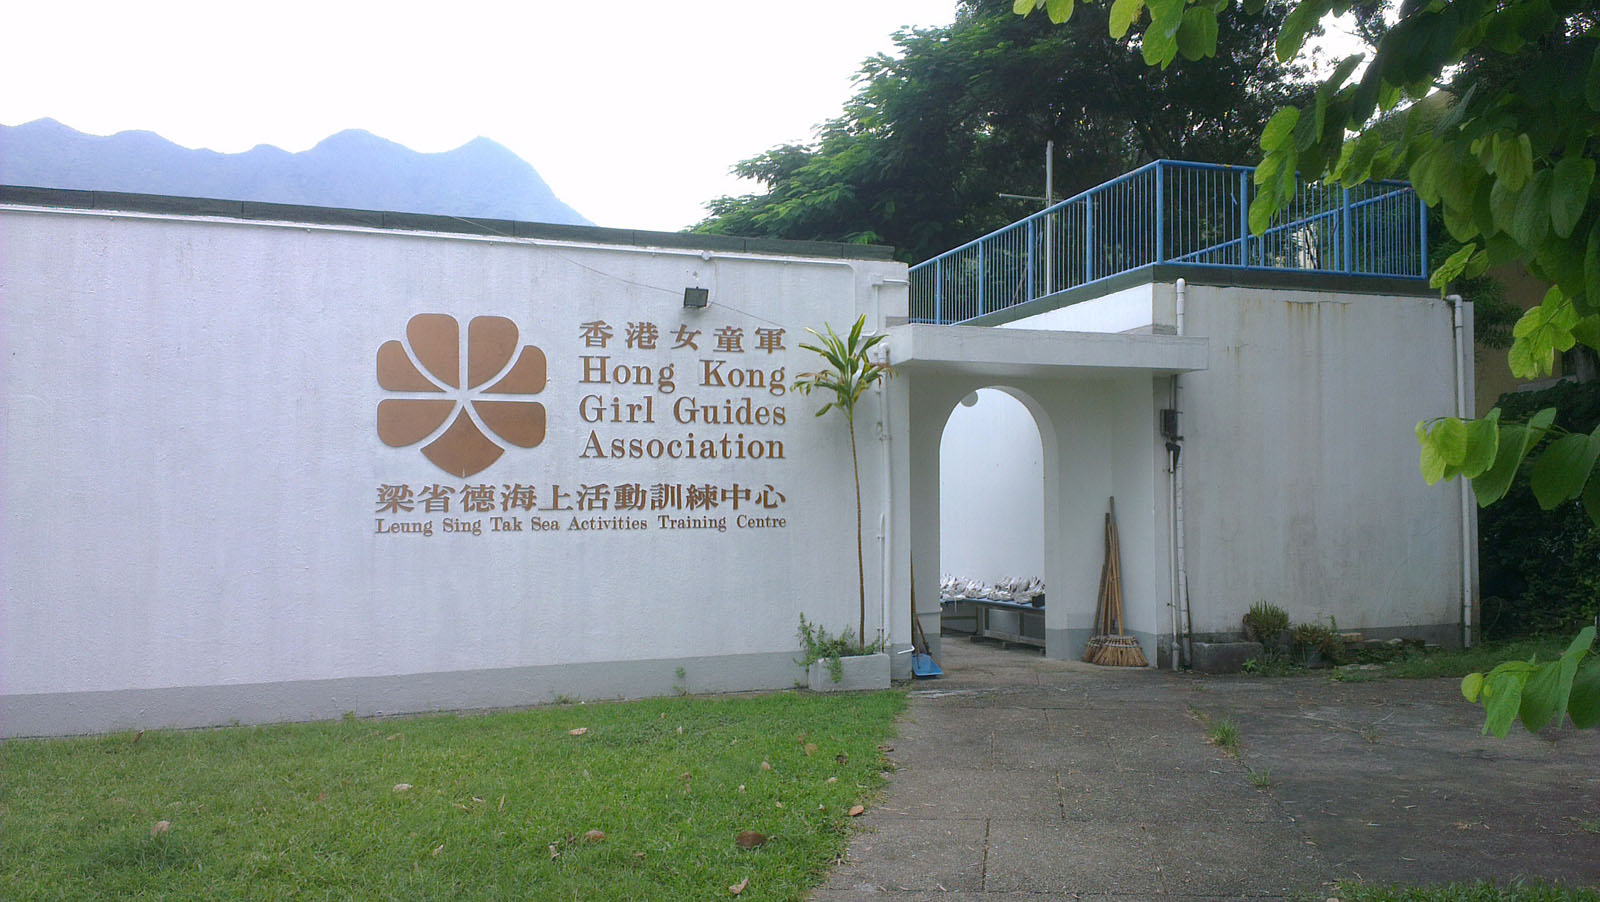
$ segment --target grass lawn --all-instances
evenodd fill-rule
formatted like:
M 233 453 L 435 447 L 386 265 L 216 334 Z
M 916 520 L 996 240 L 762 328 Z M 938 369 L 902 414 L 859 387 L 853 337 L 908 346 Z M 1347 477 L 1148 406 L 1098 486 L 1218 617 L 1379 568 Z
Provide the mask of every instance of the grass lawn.
M 882 744 L 906 699 L 892 692 L 827 696 L 793 693 L 727 698 L 680 698 L 565 706 L 516 712 L 146 733 L 0 744 L 0 898 L 157 898 L 658 899 L 731 898 L 729 887 L 749 878 L 740 899 L 797 899 L 818 882 L 846 845 L 850 805 L 869 800 L 882 783 Z M 747 852 L 735 843 L 740 831 L 760 831 L 770 841 Z
M 1464 883 L 1424 887 L 1399 887 L 1371 886 L 1345 882 L 1330 896 L 1344 902 L 1600 902 L 1600 894 L 1593 890 L 1542 883 L 1517 883 L 1501 886 L 1488 882 Z M 1316 899 L 1325 898 L 1321 893 Z

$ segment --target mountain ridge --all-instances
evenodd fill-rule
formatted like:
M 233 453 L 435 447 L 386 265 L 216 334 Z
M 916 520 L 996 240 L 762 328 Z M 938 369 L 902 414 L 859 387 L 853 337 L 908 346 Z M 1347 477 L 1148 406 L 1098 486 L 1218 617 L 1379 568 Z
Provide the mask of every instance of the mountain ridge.
M 307 151 L 291 152 L 267 143 L 239 153 L 185 148 L 149 130 L 130 130 L 107 136 L 88 135 L 47 117 L 14 126 L 0 125 L 0 184 L 182 196 L 583 225 L 593 224 L 558 198 L 533 166 L 499 143 L 481 135 L 449 151 L 422 153 L 362 129 L 347 129 L 324 138 Z

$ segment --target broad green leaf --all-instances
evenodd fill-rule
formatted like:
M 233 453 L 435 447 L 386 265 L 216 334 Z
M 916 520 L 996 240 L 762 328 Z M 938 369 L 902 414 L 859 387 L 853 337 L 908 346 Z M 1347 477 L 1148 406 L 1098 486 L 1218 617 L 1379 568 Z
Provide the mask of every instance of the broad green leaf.
M 1496 179 L 1489 194 L 1489 205 L 1494 229 L 1501 232 L 1510 233 L 1514 219 L 1520 193 L 1508 187 L 1506 182 Z
M 1476 703 L 1480 696 L 1484 681 L 1484 674 L 1480 672 L 1473 672 L 1463 677 L 1460 688 L 1463 696 L 1467 701 Z
M 1552 373 L 1557 352 L 1569 350 L 1575 342 L 1571 331 L 1578 321 L 1577 312 L 1557 287 L 1551 287 L 1541 304 L 1526 311 L 1513 328 L 1514 340 L 1508 358 L 1513 374 L 1521 378 L 1534 378 Z
M 1301 0 L 1285 18 L 1275 43 L 1275 51 L 1280 62 L 1287 62 L 1298 53 L 1308 32 L 1319 22 L 1332 4 L 1328 0 Z
M 1432 274 L 1429 281 L 1430 286 L 1438 289 L 1443 290 L 1453 281 L 1461 276 L 1465 269 L 1468 261 L 1477 249 L 1476 244 L 1465 244 L 1449 256 Z
M 1542 242 L 1548 234 L 1551 222 L 1550 212 L 1551 202 L 1551 174 L 1549 170 L 1539 170 L 1526 184 L 1520 194 L 1512 221 L 1511 233 L 1524 248 L 1531 248 Z
M 1213 56 L 1215 52 L 1218 30 L 1216 15 L 1208 8 L 1197 6 L 1188 8 L 1183 14 L 1181 25 L 1176 35 L 1179 51 L 1186 59 L 1193 61 Z
M 1563 652 L 1562 659 L 1580 660 L 1589 653 L 1594 642 L 1596 632 L 1596 628 L 1592 626 L 1585 626 L 1569 644 L 1568 648 Z
M 1441 456 L 1449 466 L 1460 466 L 1465 459 L 1467 450 L 1467 431 L 1465 423 L 1459 418 L 1447 417 L 1439 420 L 1429 434 L 1429 439 L 1436 447 Z
M 1480 476 L 1491 467 L 1497 454 L 1499 441 L 1498 408 L 1494 408 L 1486 417 L 1470 421 L 1466 424 L 1467 446 L 1466 453 L 1459 467 L 1460 475 L 1470 479 Z
M 1565 709 L 1565 698 L 1558 698 L 1560 669 L 1559 662 L 1548 662 L 1529 677 L 1522 689 L 1518 714 L 1524 728 L 1531 732 L 1536 732 L 1546 726 L 1557 713 Z
M 1542 509 L 1550 510 L 1562 502 L 1577 497 L 1588 480 L 1596 459 L 1600 454 L 1600 439 L 1584 434 L 1570 434 L 1562 437 L 1551 444 L 1534 463 L 1530 478 L 1530 486 Z
M 1062 24 L 1068 21 L 1074 12 L 1076 0 L 1047 0 L 1046 7 L 1048 16 L 1053 24 Z
M 1568 713 L 1575 727 L 1582 729 L 1589 729 L 1600 725 L 1600 659 L 1591 658 L 1577 673 L 1569 696 Z
M 1141 44 L 1141 56 L 1147 66 L 1166 68 L 1177 56 L 1177 42 L 1175 37 L 1164 32 L 1153 23 L 1143 33 Z
M 1185 8 L 1185 0 L 1146 0 L 1146 6 L 1150 12 L 1151 20 L 1150 25 L 1146 30 L 1146 38 L 1152 32 L 1157 32 L 1167 37 L 1175 39 L 1182 22 Z
M 1036 0 L 1014 0 L 1013 5 L 1013 13 L 1017 15 L 1027 15 L 1032 12 L 1036 5 Z
M 1121 39 L 1126 35 L 1131 27 L 1138 19 L 1144 8 L 1144 0 L 1115 0 L 1111 6 L 1109 16 L 1109 32 L 1111 37 Z
M 1530 137 L 1525 134 L 1520 134 L 1512 139 L 1504 139 L 1498 134 L 1495 138 L 1494 166 L 1492 171 L 1500 181 L 1504 181 L 1510 190 L 1518 192 L 1532 175 L 1532 153 Z
M 1590 314 L 1580 318 L 1572 327 L 1571 332 L 1576 342 L 1580 343 L 1600 351 L 1600 314 Z
M 1249 208 L 1248 222 L 1251 233 L 1257 236 L 1263 235 L 1280 208 L 1281 197 L 1272 192 L 1262 191 L 1257 193 Z
M 1527 673 L 1500 672 L 1501 668 L 1497 667 L 1486 679 L 1486 693 L 1485 698 L 1486 718 L 1484 731 L 1503 739 L 1507 734 L 1519 710 L 1523 686 Z
M 1572 234 L 1587 205 L 1596 167 L 1595 160 L 1568 156 L 1556 164 L 1553 170 L 1553 182 L 1550 193 L 1550 218 L 1553 229 L 1560 238 L 1567 238 Z
M 1483 474 L 1471 481 L 1479 506 L 1488 506 L 1504 496 L 1529 450 L 1538 444 L 1552 422 L 1556 411 L 1552 408 L 1545 408 L 1534 415 L 1527 424 L 1500 424 L 1495 463 Z M 1494 408 L 1490 415 L 1498 419 L 1499 408 Z

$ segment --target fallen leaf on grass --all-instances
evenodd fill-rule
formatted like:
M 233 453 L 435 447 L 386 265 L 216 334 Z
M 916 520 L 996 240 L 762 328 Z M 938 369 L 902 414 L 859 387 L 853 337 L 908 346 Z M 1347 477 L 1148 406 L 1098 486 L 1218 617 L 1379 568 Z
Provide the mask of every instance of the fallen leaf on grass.
M 394 785 L 393 790 L 394 792 L 399 793 L 407 792 L 413 788 L 412 784 L 406 783 L 399 783 Z
M 745 784 L 739 784 L 738 791 L 742 793 L 746 791 L 746 787 Z
M 506 796 L 503 794 L 499 801 L 498 811 L 499 810 L 503 811 L 505 803 Z
M 130 743 L 131 744 L 135 744 L 139 742 L 142 738 L 145 732 L 142 728 L 135 734 Z
M 676 733 L 681 736 L 684 732 L 683 726 L 679 726 L 676 729 Z
M 578 727 L 580 728 L 575 728 L 568 731 L 569 735 L 576 736 L 582 736 L 588 732 L 588 727 Z
M 835 756 L 836 764 L 843 766 L 848 763 L 848 755 L 841 753 Z
M 772 766 L 769 761 L 763 760 L 760 765 L 760 769 L 763 771 L 772 771 Z
M 836 776 L 830 776 L 826 781 L 827 783 L 832 784 L 837 783 L 838 779 Z
M 860 805 L 854 805 L 848 811 L 848 816 L 853 817 L 858 817 L 865 813 L 865 808 Z
M 636 851 L 632 853 L 632 857 L 636 859 L 643 859 L 646 857 L 646 853 L 642 851 Z
M 431 857 L 437 857 L 441 853 L 444 848 L 444 844 L 441 844 L 434 848 L 431 853 Z
M 168 832 L 171 826 L 169 821 L 161 820 L 154 823 L 151 828 L 151 835 L 154 836 Z
M 385 741 L 392 742 L 403 738 L 403 733 L 396 732 L 385 737 Z
M 606 835 L 603 831 L 596 829 L 591 829 L 584 834 L 584 839 L 592 843 L 601 842 L 606 839 Z
M 560 853 L 556 844 L 553 843 L 548 845 L 549 856 L 552 861 L 558 858 Z
M 805 753 L 808 757 L 814 754 L 818 750 L 818 746 L 813 743 L 806 743 L 803 748 Z
M 737 896 L 742 893 L 747 887 L 749 883 L 749 878 L 747 877 L 737 883 L 728 887 L 730 894 Z
M 774 802 L 776 808 L 782 809 L 785 807 L 783 802 L 779 801 Z
M 738 834 L 736 838 L 736 843 L 740 848 L 748 850 L 756 848 L 764 844 L 768 841 L 768 837 L 760 832 L 754 831 L 745 831 Z

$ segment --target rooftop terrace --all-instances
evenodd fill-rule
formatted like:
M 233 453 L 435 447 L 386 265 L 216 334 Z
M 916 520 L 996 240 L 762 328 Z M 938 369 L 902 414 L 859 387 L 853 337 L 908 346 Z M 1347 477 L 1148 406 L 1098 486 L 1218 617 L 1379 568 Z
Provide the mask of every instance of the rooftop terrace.
M 1252 167 L 1158 160 L 910 268 L 910 319 L 916 323 L 957 324 L 1146 267 L 1175 264 L 1243 270 L 1290 271 L 1427 280 L 1427 210 L 1407 182 L 1376 181 L 1347 189 L 1299 179 L 1290 204 L 1274 217 L 1262 236 L 1250 235 L 1247 212 L 1255 191 Z

